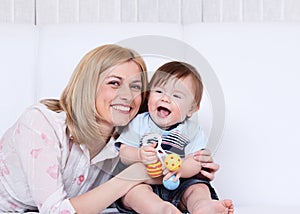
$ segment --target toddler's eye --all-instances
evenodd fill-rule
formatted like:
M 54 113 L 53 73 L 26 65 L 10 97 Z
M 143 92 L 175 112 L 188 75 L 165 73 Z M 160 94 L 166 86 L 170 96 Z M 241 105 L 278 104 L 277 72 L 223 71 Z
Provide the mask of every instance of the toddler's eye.
M 173 97 L 180 99 L 182 98 L 182 96 L 178 94 L 173 94 Z

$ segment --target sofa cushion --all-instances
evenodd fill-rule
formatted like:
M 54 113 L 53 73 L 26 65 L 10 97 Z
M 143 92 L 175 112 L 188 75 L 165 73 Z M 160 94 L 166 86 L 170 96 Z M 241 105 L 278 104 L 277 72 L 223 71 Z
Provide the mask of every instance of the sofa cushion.
M 36 88 L 35 81 L 37 71 L 36 70 L 37 41 L 38 35 L 37 27 L 30 25 L 24 25 L 9 24 L 5 25 L 0 25 L 0 95 L 1 99 L 0 124 L 0 137 L 6 129 L 14 123 L 27 106 L 31 105 L 34 101 L 35 92 Z
M 273 23 L 255 24 L 251 23 L 233 24 L 225 23 L 219 24 L 214 23 L 194 24 L 184 26 L 184 41 L 198 50 L 208 61 L 213 68 L 220 82 L 224 93 L 226 106 L 226 116 L 224 133 L 218 150 L 215 156 L 215 160 L 222 165 L 214 183 L 221 197 L 232 198 L 237 205 L 255 205 L 272 204 L 286 206 L 299 204 L 299 200 L 300 176 L 298 164 L 300 160 L 299 152 L 300 126 L 300 98 L 299 94 L 300 88 L 300 65 L 299 61 L 300 39 L 300 28 L 298 23 Z

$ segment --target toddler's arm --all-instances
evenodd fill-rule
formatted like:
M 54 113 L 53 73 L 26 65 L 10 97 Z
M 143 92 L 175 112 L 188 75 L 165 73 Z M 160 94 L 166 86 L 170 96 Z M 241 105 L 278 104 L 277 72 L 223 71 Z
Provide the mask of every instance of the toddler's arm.
M 186 157 L 182 163 L 181 168 L 180 166 L 180 170 L 181 176 L 180 177 L 184 178 L 188 178 L 192 177 L 196 175 L 200 172 L 201 168 L 201 162 L 197 161 L 194 159 L 192 154 L 191 154 L 187 156 Z
M 164 176 L 165 175 L 163 179 L 166 180 L 170 178 L 171 176 L 175 174 L 176 176 L 174 180 L 175 181 L 179 179 L 180 177 L 185 178 L 189 178 L 199 174 L 199 173 L 201 169 L 201 162 L 195 160 L 192 154 L 190 155 L 188 155 L 182 163 L 181 168 L 180 166 L 179 170 L 171 172 L 166 169 L 164 172 Z
M 141 162 L 145 164 L 145 165 L 157 162 L 158 160 L 156 153 L 155 146 L 155 144 L 147 145 L 148 146 L 143 146 L 139 148 L 123 144 L 121 144 L 120 149 L 120 158 L 122 163 L 126 165 L 130 165 L 137 162 Z

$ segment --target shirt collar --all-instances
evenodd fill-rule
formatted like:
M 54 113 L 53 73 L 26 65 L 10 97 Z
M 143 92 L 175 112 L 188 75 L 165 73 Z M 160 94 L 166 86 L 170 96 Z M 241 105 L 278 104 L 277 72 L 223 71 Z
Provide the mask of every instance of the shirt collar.
M 107 160 L 107 159 L 111 159 L 116 158 L 119 154 L 119 153 L 115 146 L 115 140 L 112 136 L 109 141 L 106 145 L 101 151 L 101 152 L 94 157 L 91 162 L 93 163 L 91 164 L 101 162 Z

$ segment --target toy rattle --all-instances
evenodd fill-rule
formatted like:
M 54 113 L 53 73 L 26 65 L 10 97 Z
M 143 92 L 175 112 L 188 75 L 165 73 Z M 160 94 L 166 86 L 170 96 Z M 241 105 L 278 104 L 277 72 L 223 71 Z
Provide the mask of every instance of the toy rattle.
M 166 168 L 170 171 L 176 171 L 180 168 L 181 164 L 181 159 L 179 155 L 174 153 L 168 154 L 162 149 L 161 145 L 162 141 L 162 137 L 158 134 L 153 133 L 148 135 L 143 138 L 142 143 L 144 145 L 148 145 L 153 143 L 157 143 L 155 150 L 156 149 L 157 156 L 159 160 L 158 162 L 152 164 L 148 164 L 147 169 L 148 174 L 153 178 L 154 178 L 158 177 L 162 175 L 164 169 Z M 175 174 L 168 179 L 169 180 L 165 180 L 164 179 L 163 184 L 167 189 L 172 190 L 176 189 L 177 188 L 179 184 L 179 180 L 178 179 L 175 183 L 173 180 L 175 178 Z M 165 156 L 164 161 L 163 160 L 163 156 L 164 158 Z
M 179 178 L 177 181 L 173 181 L 176 176 L 174 175 L 172 175 L 169 179 L 165 180 L 163 180 L 163 183 L 164 187 L 170 190 L 174 190 L 175 189 L 179 186 L 180 182 Z

